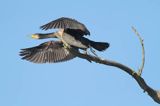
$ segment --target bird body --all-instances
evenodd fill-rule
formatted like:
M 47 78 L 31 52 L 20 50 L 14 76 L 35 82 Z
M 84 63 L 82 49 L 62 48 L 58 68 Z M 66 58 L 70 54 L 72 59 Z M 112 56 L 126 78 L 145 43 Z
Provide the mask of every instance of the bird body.
M 82 49 L 86 50 L 87 49 L 91 47 L 92 47 L 97 50 L 100 51 L 102 51 L 109 47 L 109 43 L 105 42 L 97 42 L 90 40 L 89 39 L 82 36 L 77 36 L 66 33 L 64 33 L 62 37 L 63 40 L 68 44 L 79 48 Z
M 62 37 L 62 38 L 66 43 L 70 45 L 78 48 L 81 49 L 85 50 L 91 47 L 92 47 L 97 50 L 99 51 L 103 51 L 109 47 L 109 43 L 105 42 L 97 42 L 90 40 L 89 39 L 82 36 L 71 35 L 71 34 L 64 32 L 61 37 Z M 53 32 L 55 33 L 40 34 L 41 33 L 37 34 L 34 34 L 34 38 L 42 39 L 51 38 L 57 38 L 57 36 L 60 36 L 58 32 Z
M 39 33 L 37 33 L 32 35 L 32 38 L 37 39 L 56 38 L 57 38 L 61 41 L 52 41 L 46 42 L 34 47 L 23 49 L 21 49 L 20 56 L 22 56 L 22 60 L 23 59 L 36 63 L 57 62 L 66 61 L 75 58 L 76 56 L 74 55 L 65 48 L 64 45 L 66 46 L 66 44 L 71 46 L 71 47 L 77 51 L 80 49 L 85 50 L 85 51 L 89 48 L 93 48 L 99 51 L 103 51 L 109 47 L 109 43 L 105 42 L 95 42 L 83 36 L 86 35 L 90 35 L 90 33 L 89 31 L 84 24 L 81 23 L 74 19 L 63 17 L 61 18 L 59 18 L 46 24 L 41 26 L 40 28 L 43 30 L 54 29 L 60 29 L 56 32 L 43 34 Z M 92 50 L 91 52 L 93 53 Z
M 88 42 L 84 42 L 86 41 L 82 42 L 82 36 L 81 39 L 76 39 L 76 37 L 71 35 L 67 33 L 63 33 L 62 39 L 68 44 L 76 47 L 81 49 L 85 49 L 88 48 L 88 45 L 83 43 L 90 43 Z

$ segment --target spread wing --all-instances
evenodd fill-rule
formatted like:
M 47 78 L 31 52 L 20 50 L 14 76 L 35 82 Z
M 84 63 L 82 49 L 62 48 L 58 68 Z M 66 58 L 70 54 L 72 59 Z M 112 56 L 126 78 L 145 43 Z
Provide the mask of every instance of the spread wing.
M 68 51 L 68 50 L 63 47 L 63 43 L 59 41 L 48 41 L 50 42 L 46 42 L 34 47 L 29 48 L 21 49 L 20 54 L 21 57 L 22 55 L 22 59 L 28 60 L 28 61 L 36 63 L 50 63 L 54 62 L 53 63 L 65 61 L 75 58 L 77 56 L 75 56 Z
M 84 24 L 81 23 L 74 19 L 63 17 L 61 18 L 59 18 L 46 24 L 41 26 L 40 28 L 43 30 L 54 29 L 62 29 L 66 30 L 69 29 L 75 31 L 81 35 L 90 35 L 90 32 L 89 31 Z

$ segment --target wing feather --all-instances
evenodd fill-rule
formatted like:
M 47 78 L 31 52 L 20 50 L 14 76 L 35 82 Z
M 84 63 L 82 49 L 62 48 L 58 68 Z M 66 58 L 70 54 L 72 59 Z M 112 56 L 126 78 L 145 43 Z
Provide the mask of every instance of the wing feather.
M 46 24 L 41 26 L 40 28 L 43 30 L 54 29 L 66 29 L 64 30 L 68 29 L 75 30 L 79 32 L 81 32 L 82 35 L 90 35 L 90 32 L 89 31 L 84 24 L 81 23 L 74 19 L 70 18 L 62 17 L 63 18 L 59 18 Z
M 71 54 L 68 50 L 64 48 L 62 42 L 56 41 L 48 41 L 50 42 L 46 42 L 34 47 L 29 48 L 21 49 L 20 53 L 20 57 L 21 55 L 23 60 L 24 59 L 31 62 L 38 63 L 52 63 L 61 62 L 65 61 L 70 60 L 76 57 L 75 55 Z M 78 50 L 77 48 L 76 50 Z

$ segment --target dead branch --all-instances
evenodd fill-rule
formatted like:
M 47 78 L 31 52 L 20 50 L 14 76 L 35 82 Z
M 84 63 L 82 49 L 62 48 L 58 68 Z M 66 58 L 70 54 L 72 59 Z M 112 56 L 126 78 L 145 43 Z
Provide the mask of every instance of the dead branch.
M 147 92 L 150 97 L 156 102 L 160 104 L 160 91 L 155 90 L 148 85 L 147 84 L 143 78 L 141 77 L 142 69 L 143 71 L 145 57 L 144 46 L 143 41 L 139 34 L 133 26 L 132 28 L 138 37 L 140 41 L 142 48 L 142 64 L 138 72 L 138 73 L 134 70 L 128 67 L 127 66 L 115 61 L 104 59 L 102 59 L 98 57 L 86 54 L 83 54 L 74 50 L 74 49 L 70 47 L 66 48 L 72 53 L 78 57 L 84 59 L 85 59 L 91 62 L 92 61 L 100 64 L 104 64 L 104 65 L 116 67 L 124 71 L 133 77 L 141 88 L 142 90 L 143 88 L 143 91 Z
M 142 62 L 140 67 L 138 71 L 138 75 L 141 76 L 144 66 L 145 62 L 145 50 L 143 40 L 137 30 L 132 26 L 132 29 L 138 37 L 141 44 L 142 50 Z

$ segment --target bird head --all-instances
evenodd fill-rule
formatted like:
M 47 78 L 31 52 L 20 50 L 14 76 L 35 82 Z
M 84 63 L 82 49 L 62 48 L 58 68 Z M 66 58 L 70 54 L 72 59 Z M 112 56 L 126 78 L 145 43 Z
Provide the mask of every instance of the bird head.
M 31 37 L 33 39 L 41 39 L 41 38 L 40 34 L 32 34 Z

